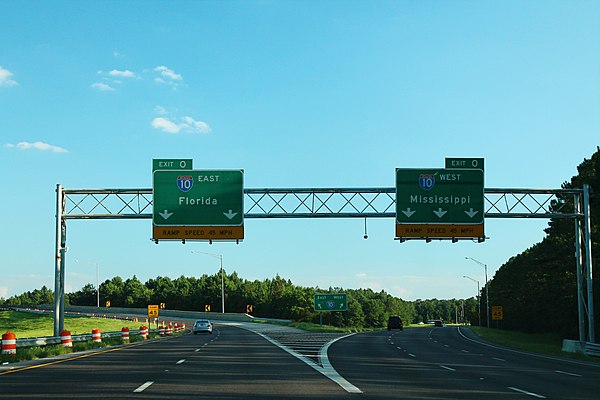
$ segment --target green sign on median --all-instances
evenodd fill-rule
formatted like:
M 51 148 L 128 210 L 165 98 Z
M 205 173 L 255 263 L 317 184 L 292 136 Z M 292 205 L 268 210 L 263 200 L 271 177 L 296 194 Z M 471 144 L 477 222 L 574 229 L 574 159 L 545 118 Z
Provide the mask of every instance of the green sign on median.
M 315 294 L 314 301 L 314 311 L 348 311 L 347 300 L 347 296 L 344 292 L 340 294 Z
M 484 186 L 483 171 L 479 169 L 396 169 L 396 219 L 398 224 L 482 224 L 484 219 Z
M 154 171 L 153 178 L 153 224 L 159 226 L 238 226 L 243 225 L 243 170 L 159 170 Z

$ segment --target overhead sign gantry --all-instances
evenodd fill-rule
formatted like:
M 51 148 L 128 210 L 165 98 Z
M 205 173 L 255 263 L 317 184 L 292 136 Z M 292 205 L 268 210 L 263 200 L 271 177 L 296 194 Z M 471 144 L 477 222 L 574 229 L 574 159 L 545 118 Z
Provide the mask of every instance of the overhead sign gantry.
M 453 229 L 463 224 L 474 229 L 483 225 L 479 218 L 483 213 L 485 218 L 545 218 L 571 219 L 575 221 L 575 255 L 578 274 L 579 325 L 580 341 L 585 342 L 585 317 L 587 313 L 588 341 L 595 342 L 592 276 L 591 230 L 589 185 L 585 184 L 579 189 L 511 189 L 493 188 L 481 189 L 485 194 L 485 211 L 477 205 L 484 200 L 473 200 L 478 196 L 479 188 L 453 188 L 446 197 L 472 197 L 464 205 L 463 213 L 474 220 L 467 220 L 468 224 L 458 218 L 443 222 L 446 229 Z M 243 189 L 243 171 L 239 171 L 241 182 L 236 184 L 235 195 L 246 199 L 248 207 L 243 210 L 243 203 L 240 199 L 241 218 L 396 218 L 396 223 L 405 222 L 399 214 L 404 210 L 409 214 L 426 203 L 411 205 L 410 212 L 406 204 L 396 205 L 396 196 L 404 190 L 397 187 L 361 188 L 283 188 Z M 175 207 L 163 204 L 154 210 L 155 205 L 162 201 L 161 196 L 170 197 L 169 191 L 177 193 L 176 204 L 181 196 L 175 190 L 180 191 L 176 177 L 174 182 L 166 182 L 167 186 L 175 185 L 176 189 L 159 187 L 136 189 L 65 189 L 58 183 L 56 190 L 55 304 L 55 337 L 64 327 L 65 264 L 67 220 L 114 219 L 154 219 L 161 213 L 168 219 L 175 214 Z M 179 239 L 194 238 L 198 236 L 186 236 L 186 230 L 206 230 L 199 238 L 211 241 L 216 235 L 216 229 L 229 230 L 241 229 L 242 234 L 244 224 L 218 227 L 205 220 L 195 221 L 205 225 L 189 225 L 187 219 L 180 225 L 153 225 L 153 230 L 161 229 L 166 239 Z M 153 162 L 153 170 L 179 170 L 178 176 L 189 176 L 186 171 L 192 171 L 191 159 L 163 159 Z M 451 169 L 483 170 L 483 158 L 447 158 L 445 168 L 440 173 L 450 173 Z M 214 196 L 219 204 L 227 206 L 220 212 L 227 218 L 237 212 L 232 203 L 230 211 L 226 197 L 212 192 L 208 196 Z M 407 183 L 413 191 L 415 185 L 423 185 L 431 191 L 437 184 L 417 175 L 416 184 L 413 175 Z M 444 217 L 446 209 L 439 204 L 430 210 Z M 433 175 L 438 169 L 422 170 L 419 175 Z M 419 222 L 428 228 L 432 228 L 432 222 Z M 434 236 L 415 236 L 430 241 Z M 472 185 L 483 187 L 483 175 L 480 182 Z M 457 239 L 457 236 L 441 237 L 447 239 Z M 184 190 L 188 183 L 180 182 Z M 583 304 L 587 297 L 587 309 Z M 207 171 L 213 174 L 220 171 Z M 455 215 L 455 210 L 449 215 Z

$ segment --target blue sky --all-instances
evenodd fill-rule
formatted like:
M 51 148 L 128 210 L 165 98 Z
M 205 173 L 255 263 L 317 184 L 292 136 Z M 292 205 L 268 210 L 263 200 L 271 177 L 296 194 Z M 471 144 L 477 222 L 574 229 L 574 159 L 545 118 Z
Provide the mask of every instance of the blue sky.
M 55 186 L 59 183 L 66 188 L 151 188 L 153 158 L 192 158 L 196 169 L 244 169 L 245 188 L 324 187 L 394 187 L 394 168 L 443 168 L 445 157 L 485 157 L 485 187 L 556 188 L 576 174 L 577 165 L 592 155 L 600 141 L 600 1 L 122 1 L 2 1 L 0 7 L 0 163 L 3 187 L 0 205 L 3 215 L 0 298 L 54 284 Z M 136 275 L 142 281 L 159 276 L 196 276 L 218 272 L 219 260 L 190 250 L 223 254 L 225 269 L 247 279 L 268 279 L 278 274 L 304 286 L 382 289 L 401 298 L 463 298 L 475 295 L 476 286 L 462 275 L 483 281 L 483 269 L 465 256 L 487 263 L 491 277 L 500 265 L 543 238 L 544 220 L 487 220 L 484 244 L 414 241 L 402 244 L 394 240 L 394 219 L 368 220 L 369 240 L 363 240 L 364 220 L 247 220 L 243 244 L 151 243 L 151 220 L 69 221 L 66 286 L 69 292 L 95 281 L 95 264 L 99 266 L 101 282 L 116 275 L 126 278 Z

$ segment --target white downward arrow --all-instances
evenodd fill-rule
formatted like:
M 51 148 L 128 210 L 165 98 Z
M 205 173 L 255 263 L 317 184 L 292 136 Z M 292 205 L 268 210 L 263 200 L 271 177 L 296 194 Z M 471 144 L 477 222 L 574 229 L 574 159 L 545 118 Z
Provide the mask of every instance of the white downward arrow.
M 403 213 L 405 214 L 407 218 L 409 218 L 417 211 L 411 210 L 410 206 L 409 208 L 405 209 L 407 210 L 402 210 L 402 214 Z
M 473 218 L 478 212 L 477 210 L 473 210 L 473 208 L 470 208 L 470 211 L 465 211 L 466 214 L 471 218 Z
M 448 212 L 443 210 L 442 211 L 441 207 L 437 210 L 432 211 L 440 218 L 441 218 Z
M 167 211 L 169 210 L 167 210 L 166 209 L 162 212 L 158 214 L 163 217 L 166 220 L 171 216 L 174 214 Z
M 223 213 L 227 218 L 231 220 L 234 217 L 238 214 L 237 212 L 233 213 L 231 209 L 226 213 Z

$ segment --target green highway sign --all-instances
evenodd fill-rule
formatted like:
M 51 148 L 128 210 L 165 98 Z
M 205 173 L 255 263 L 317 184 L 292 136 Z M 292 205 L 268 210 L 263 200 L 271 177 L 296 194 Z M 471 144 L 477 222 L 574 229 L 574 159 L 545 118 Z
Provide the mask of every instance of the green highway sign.
M 396 224 L 482 224 L 484 219 L 484 182 L 483 169 L 398 169 L 396 171 Z
M 192 159 L 153 159 L 153 166 L 152 171 L 161 170 L 192 170 Z
M 484 170 L 484 158 L 445 158 L 445 167 L 448 168 L 473 169 L 479 169 Z
M 340 294 L 314 294 L 314 311 L 348 311 L 347 300 L 347 296 L 344 292 Z
M 153 178 L 153 222 L 155 226 L 238 226 L 243 225 L 243 170 L 159 170 L 154 171 Z

